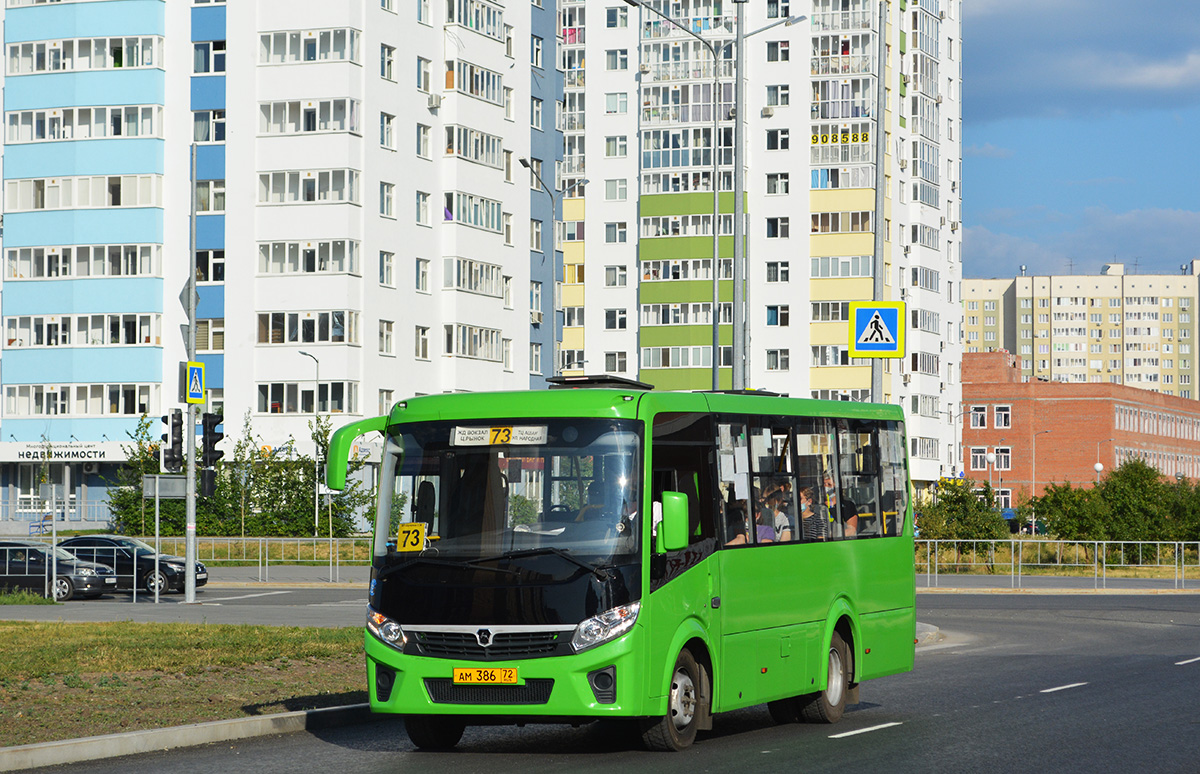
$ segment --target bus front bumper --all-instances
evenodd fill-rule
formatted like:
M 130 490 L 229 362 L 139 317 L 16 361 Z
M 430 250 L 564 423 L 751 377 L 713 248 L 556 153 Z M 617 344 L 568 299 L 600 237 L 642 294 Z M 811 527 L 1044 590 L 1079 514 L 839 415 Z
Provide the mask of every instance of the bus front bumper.
M 381 713 L 414 714 L 439 714 L 486 717 L 559 718 L 636 716 L 642 714 L 645 681 L 636 645 L 640 629 L 636 628 L 610 642 L 574 655 L 492 662 L 485 662 L 404 655 L 368 632 L 364 635 L 371 711 Z M 454 668 L 517 668 L 516 685 L 455 685 L 452 681 Z

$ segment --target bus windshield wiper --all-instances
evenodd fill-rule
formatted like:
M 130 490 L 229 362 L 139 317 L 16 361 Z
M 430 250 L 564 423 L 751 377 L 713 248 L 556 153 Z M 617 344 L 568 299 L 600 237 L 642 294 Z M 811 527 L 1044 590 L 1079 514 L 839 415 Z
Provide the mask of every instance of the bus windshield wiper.
M 606 581 L 610 579 L 610 575 L 606 570 L 571 555 L 568 550 L 556 547 L 542 547 L 508 552 L 495 556 L 470 560 L 465 564 L 471 564 L 506 559 L 536 556 L 550 554 L 558 556 L 575 565 L 591 573 L 600 581 Z

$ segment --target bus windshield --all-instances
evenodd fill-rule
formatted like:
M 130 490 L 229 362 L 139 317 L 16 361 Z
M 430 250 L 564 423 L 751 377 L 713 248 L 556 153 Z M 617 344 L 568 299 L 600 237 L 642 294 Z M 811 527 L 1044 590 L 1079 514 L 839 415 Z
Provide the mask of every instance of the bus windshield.
M 379 537 L 395 538 L 401 522 L 423 522 L 425 540 L 422 546 L 399 545 L 410 556 L 482 563 L 520 555 L 564 553 L 593 565 L 620 564 L 635 560 L 639 550 L 642 518 L 639 458 L 641 423 L 627 420 L 556 418 L 412 423 L 390 427 L 383 460 L 376 526 L 376 556 L 393 550 L 394 539 L 385 544 Z

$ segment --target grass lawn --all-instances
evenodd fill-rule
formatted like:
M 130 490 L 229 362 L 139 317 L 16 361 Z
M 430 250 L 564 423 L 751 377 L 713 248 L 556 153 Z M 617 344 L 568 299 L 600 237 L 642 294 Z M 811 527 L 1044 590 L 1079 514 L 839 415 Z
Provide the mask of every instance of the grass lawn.
M 0 745 L 8 746 L 366 702 L 362 628 L 338 629 L 197 624 L 0 622 L 0 639 L 5 655 L 0 661 Z

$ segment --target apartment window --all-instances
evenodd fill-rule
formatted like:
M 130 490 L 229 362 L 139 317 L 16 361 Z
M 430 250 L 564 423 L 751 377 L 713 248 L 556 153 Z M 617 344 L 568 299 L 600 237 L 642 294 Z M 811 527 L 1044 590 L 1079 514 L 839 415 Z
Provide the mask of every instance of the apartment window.
M 766 267 L 766 281 L 771 283 L 778 282 L 789 282 L 789 261 L 777 261 L 775 262 L 767 262 Z
M 226 69 L 226 41 L 221 41 L 194 42 L 194 73 L 201 74 L 223 73 Z
M 340 240 L 263 242 L 258 245 L 258 270 L 260 274 L 344 273 L 359 274 L 359 241 Z
M 627 326 L 627 313 L 625 309 L 607 309 L 605 312 L 605 328 L 608 330 L 625 330 Z
M 417 57 L 416 79 L 416 83 L 418 90 L 426 93 L 430 92 L 431 82 L 431 60 Z
M 504 108 L 506 120 L 512 121 L 516 119 L 514 117 L 513 94 L 514 92 L 512 88 L 508 87 L 504 87 L 503 90 L 502 103 Z
M 994 452 L 996 457 L 995 462 L 995 469 L 1001 471 L 1011 470 L 1011 447 L 995 447 Z
M 771 41 L 767 43 L 767 61 L 771 62 L 790 61 L 790 43 L 787 41 Z
M 606 10 L 606 28 L 627 28 L 628 24 L 628 9 L 625 7 L 611 7 Z
M 538 36 L 531 36 L 531 66 L 538 68 L 542 68 L 543 64 L 543 39 Z
M 627 270 L 625 266 L 605 266 L 605 287 L 627 287 Z
M 429 293 L 429 260 L 418 258 L 415 261 L 415 288 L 418 292 Z
M 768 349 L 766 352 L 766 369 L 769 371 L 789 371 L 790 349 Z
M 972 470 L 986 470 L 987 466 L 986 453 L 987 455 L 986 447 L 972 447 L 970 454 Z
M 225 264 L 225 250 L 198 250 L 196 254 L 197 258 L 197 283 L 219 283 L 224 282 Z
M 790 222 L 788 217 L 772 217 L 766 219 L 767 229 L 767 238 L 772 239 L 778 238 L 781 239 L 789 237 L 790 227 Z
M 414 354 L 415 358 L 422 360 L 429 360 L 429 327 L 415 326 L 415 341 Z
M 224 318 L 219 318 L 197 319 L 196 348 L 197 352 L 220 352 L 224 350 Z
M 543 126 L 543 100 L 535 97 L 531 99 L 530 122 L 532 128 L 542 130 Z
M 789 106 L 789 97 L 790 89 L 788 85 L 771 85 L 767 87 L 767 106 Z
M 319 132 L 346 131 L 356 134 L 360 133 L 359 120 L 361 103 L 355 99 L 342 98 L 318 100 L 299 100 L 259 103 L 259 134 L 293 134 Z
M 997 429 L 1007 428 L 1011 427 L 1011 406 L 995 406 L 995 422 L 994 427 Z
M 197 213 L 224 212 L 225 208 L 225 180 L 199 180 L 196 184 Z
M 381 216 L 390 218 L 394 217 L 393 201 L 394 197 L 394 184 L 385 182 L 381 182 L 379 186 L 379 212 Z
M 378 413 L 381 415 L 388 415 L 394 402 L 394 390 L 381 390 L 378 391 L 379 399 Z
M 608 93 L 605 95 L 606 101 L 606 114 L 626 114 L 628 105 L 628 94 L 624 92 Z
M 394 253 L 386 251 L 379 251 L 379 284 L 388 287 L 394 287 Z
M 766 324 L 769 326 L 785 327 L 789 325 L 790 316 L 788 305 L 773 305 L 767 307 L 767 319 Z
M 338 169 L 263 172 L 259 174 L 258 202 L 264 204 L 359 203 L 359 174 L 356 170 Z
M 790 135 L 788 129 L 775 129 L 767 131 L 767 150 L 788 150 L 790 146 Z
M 393 335 L 394 325 L 394 321 L 379 320 L 379 351 L 381 354 L 394 356 L 394 340 Z
M 627 197 L 627 179 L 610 179 L 605 181 L 605 199 L 608 201 L 626 201 Z
M 605 143 L 605 153 L 606 157 L 615 158 L 623 158 L 627 156 L 627 136 L 607 136 Z
M 970 426 L 973 429 L 986 429 L 987 425 L 987 406 L 972 406 L 970 410 L 970 415 L 971 419 Z
M 432 157 L 431 144 L 431 127 L 422 124 L 418 124 L 416 134 L 416 152 L 419 157 L 429 159 Z
M 395 116 L 381 111 L 379 126 L 379 142 L 382 147 L 395 150 L 395 138 L 394 134 Z M 428 155 L 420 153 L 421 142 L 420 137 L 422 125 L 418 124 L 418 155 Z M 428 131 L 428 126 L 424 128 Z
M 626 222 L 614 222 L 605 224 L 605 242 L 610 244 L 615 243 L 625 243 L 627 240 L 627 226 Z
M 380 73 L 381 77 L 387 80 L 394 80 L 394 69 L 395 47 L 390 46 L 385 44 L 381 44 L 380 53 L 381 53 L 380 66 Z
M 767 18 L 788 18 L 791 16 L 790 7 L 790 0 L 767 0 Z
M 305 343 L 334 343 L 359 344 L 358 320 L 359 312 L 336 310 L 332 311 L 269 312 L 258 314 L 258 328 L 257 343 L 268 345 L 281 345 Z
M 606 50 L 606 69 L 611 71 L 614 70 L 628 70 L 628 49 Z
M 429 207 L 430 193 L 416 191 L 416 224 L 430 226 L 431 225 Z
M 503 29 L 505 48 L 505 55 L 511 59 L 514 55 L 514 43 L 513 26 L 505 24 Z
M 605 352 L 605 373 L 624 373 L 627 369 L 627 353 L 623 351 L 617 352 Z
M 224 110 L 206 110 L 193 112 L 194 141 L 198 143 L 219 142 L 225 142 L 226 136 L 226 116 Z M 10 141 L 13 139 L 10 132 Z
M 502 232 L 505 245 L 510 246 L 514 245 L 514 240 L 512 224 L 512 213 L 502 213 Z
M 543 224 L 541 220 L 531 219 L 529 235 L 530 239 L 530 250 L 542 252 L 542 234 Z
M 542 345 L 539 343 L 530 343 L 530 374 L 542 374 Z
M 258 384 L 258 412 L 263 413 L 288 413 L 311 414 L 317 412 L 346 413 L 357 413 L 357 398 L 358 382 L 321 382 L 318 387 L 315 405 L 311 382 L 282 382 Z
M 767 195 L 784 195 L 789 193 L 789 173 L 771 173 L 767 175 Z

